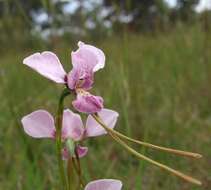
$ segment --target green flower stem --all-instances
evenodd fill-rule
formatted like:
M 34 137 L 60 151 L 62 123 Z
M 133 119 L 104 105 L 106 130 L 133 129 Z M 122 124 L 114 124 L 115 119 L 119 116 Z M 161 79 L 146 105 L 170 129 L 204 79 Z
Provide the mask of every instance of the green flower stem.
M 121 138 L 124 139 L 129 140 L 127 141 L 131 142 L 144 146 L 154 149 L 163 151 L 175 154 L 177 155 L 189 157 L 198 159 L 203 157 L 202 156 L 201 154 L 185 151 L 169 148 L 155 145 L 154 145 L 150 143 L 144 142 L 139 140 L 133 139 L 129 137 L 124 135 L 121 133 L 110 128 L 106 129 L 108 130 L 112 133 Z
M 113 132 L 113 131 L 108 128 L 102 121 L 101 118 L 97 117 L 99 116 L 95 114 L 92 114 L 93 118 L 106 130 L 112 138 L 122 146 L 129 152 L 140 159 L 142 159 L 151 163 L 152 164 L 157 166 L 179 177 L 183 179 L 184 180 L 197 185 L 201 185 L 202 183 L 198 180 L 191 177 L 182 173 L 167 166 L 151 159 L 139 153 L 130 147 L 123 141 L 117 136 Z
M 71 173 L 74 169 L 76 173 L 77 173 L 79 181 L 78 188 L 83 187 L 84 185 L 82 178 L 82 174 L 81 170 L 80 161 L 78 154 L 76 150 L 75 144 L 74 140 L 73 140 L 70 138 L 66 140 L 66 148 L 67 148 L 69 153 L 71 157 L 68 161 L 68 166 L 67 170 L 68 176 L 69 190 L 71 187 L 71 183 L 70 185 L 71 179 Z M 71 163 L 71 168 L 70 166 Z M 73 173 L 72 174 L 73 176 Z
M 66 88 L 65 88 L 62 93 L 59 100 L 57 113 L 56 122 L 56 142 L 57 156 L 59 168 L 59 170 L 61 181 L 61 185 L 62 185 L 61 189 L 67 190 L 67 183 L 65 175 L 64 167 L 61 153 L 62 149 L 62 139 L 61 135 L 62 123 L 63 114 L 64 104 L 64 98 L 70 94 L 70 91 Z

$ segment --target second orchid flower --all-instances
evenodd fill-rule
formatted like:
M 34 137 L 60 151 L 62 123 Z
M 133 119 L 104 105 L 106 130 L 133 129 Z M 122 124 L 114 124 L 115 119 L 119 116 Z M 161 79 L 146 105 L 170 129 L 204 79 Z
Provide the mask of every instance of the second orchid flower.
M 63 112 L 62 128 L 61 133 L 62 131 L 62 140 L 65 144 L 65 147 L 63 149 L 63 158 L 67 160 L 70 156 L 74 156 L 74 150 L 76 149 L 79 157 L 85 156 L 88 150 L 88 147 L 83 147 L 78 144 L 75 144 L 89 137 L 94 137 L 102 135 L 107 133 L 94 119 L 91 115 L 88 116 L 86 121 L 85 128 L 79 114 L 73 113 L 71 110 L 67 109 Z M 48 112 L 44 110 L 37 110 L 28 115 L 27 115 L 22 118 L 22 122 L 25 132 L 29 135 L 35 138 L 48 138 L 55 139 L 56 131 L 54 119 L 52 115 Z M 103 109 L 98 113 L 110 129 L 114 128 L 118 117 L 118 113 L 114 111 L 107 109 Z

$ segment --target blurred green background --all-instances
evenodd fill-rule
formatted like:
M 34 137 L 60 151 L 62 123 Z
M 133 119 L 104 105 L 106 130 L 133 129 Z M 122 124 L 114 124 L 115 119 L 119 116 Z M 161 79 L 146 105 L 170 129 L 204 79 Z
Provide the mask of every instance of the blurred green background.
M 67 71 L 71 69 L 70 55 L 71 51 L 76 49 L 79 40 L 92 44 L 102 49 L 106 55 L 106 68 L 96 73 L 95 84 L 92 92 L 103 97 L 105 101 L 105 106 L 118 111 L 120 115 L 116 129 L 132 137 L 156 144 L 201 153 L 204 157 L 200 160 L 193 160 L 179 157 L 137 146 L 134 148 L 150 157 L 200 179 L 204 182 L 201 188 L 187 183 L 143 161 L 139 161 L 124 151 L 108 136 L 87 140 L 86 143 L 89 147 L 89 154 L 82 161 L 84 178 L 87 182 L 94 179 L 103 178 L 116 178 L 123 181 L 125 190 L 211 190 L 211 184 L 211 32 L 211 0 L 124 0 L 68 0 L 0 0 L 0 99 L 0 190 L 40 190 L 59 189 L 59 178 L 54 143 L 50 140 L 38 140 L 30 138 L 23 131 L 20 121 L 24 115 L 41 108 L 46 109 L 55 115 L 58 100 L 62 87 L 47 80 L 22 64 L 24 58 L 34 52 L 48 50 L 55 52 L 61 60 Z M 67 99 L 66 107 L 70 106 L 71 101 Z

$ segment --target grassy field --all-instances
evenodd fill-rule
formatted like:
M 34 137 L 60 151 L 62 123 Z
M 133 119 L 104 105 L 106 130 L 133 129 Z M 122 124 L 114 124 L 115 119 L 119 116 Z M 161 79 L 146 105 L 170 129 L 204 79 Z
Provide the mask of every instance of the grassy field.
M 105 101 L 105 107 L 116 110 L 121 114 L 116 129 L 130 136 L 156 144 L 201 153 L 204 157 L 200 160 L 193 160 L 175 156 L 135 146 L 137 150 L 159 161 L 198 178 L 203 181 L 203 187 L 197 187 L 187 183 L 143 161 L 138 161 L 126 152 L 108 136 L 100 138 L 90 139 L 85 143 L 89 145 L 89 154 L 82 161 L 84 177 L 88 183 L 91 179 L 106 178 L 116 178 L 123 181 L 125 190 L 211 190 L 211 143 L 210 139 L 211 129 L 211 48 L 205 41 L 211 38 L 205 34 L 199 26 L 192 28 L 180 28 L 169 34 L 150 36 L 125 34 L 125 37 L 112 37 L 95 44 L 104 51 L 107 57 L 106 68 L 97 73 L 93 92 L 104 97 Z M 20 123 L 21 117 L 39 108 L 43 108 L 55 114 L 58 98 L 62 88 L 45 79 L 22 64 L 23 58 L 36 50 L 20 51 L 10 50 L 1 56 L 0 65 L 0 96 L 1 100 L 0 109 L 0 190 L 29 190 L 33 189 L 40 190 L 58 190 L 58 174 L 54 143 L 50 140 L 35 140 L 25 134 Z M 75 43 L 68 46 L 58 46 L 54 50 L 61 59 L 67 70 L 71 70 L 70 57 L 71 48 L 76 48 Z M 67 108 L 70 104 L 70 98 L 66 103 Z

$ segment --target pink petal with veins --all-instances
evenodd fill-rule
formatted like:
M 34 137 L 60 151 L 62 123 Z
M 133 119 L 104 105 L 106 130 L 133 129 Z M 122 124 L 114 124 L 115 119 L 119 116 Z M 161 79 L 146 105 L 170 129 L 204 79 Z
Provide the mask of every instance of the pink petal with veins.
M 68 87 L 73 90 L 74 89 L 78 88 L 82 88 L 87 90 L 91 88 L 93 83 L 93 72 L 90 72 L 85 70 L 79 66 L 74 67 L 69 73 L 68 72 L 67 79 Z
M 84 132 L 84 129 L 82 121 L 80 115 L 72 112 L 71 110 L 67 109 L 65 111 L 64 109 L 63 116 L 62 131 L 62 135 L 63 139 L 71 138 L 72 139 L 75 141 L 81 140 L 83 136 Z
M 55 127 L 54 120 L 51 114 L 44 110 L 37 110 L 28 115 L 24 116 L 21 121 L 25 132 L 29 135 L 35 138 L 54 138 L 55 136 Z
M 73 67 L 75 67 L 78 65 L 86 70 L 88 70 L 94 72 L 98 71 L 98 70 L 103 68 L 105 64 L 105 56 L 103 52 L 99 49 L 91 45 L 86 44 L 82 42 L 78 42 L 79 49 L 76 51 L 71 53 Z
M 86 155 L 88 152 L 88 147 L 85 147 L 78 145 L 76 148 L 79 158 L 81 158 L 85 156 L 86 156 Z M 69 153 L 68 149 L 66 147 L 62 149 L 62 156 L 63 160 L 68 160 L 71 156 Z M 74 156 L 75 158 L 75 155 Z
M 118 180 L 110 179 L 102 179 L 98 180 L 92 181 L 91 182 L 87 184 L 84 190 L 121 190 L 122 186 L 122 182 Z
M 65 80 L 66 73 L 63 68 L 58 58 L 54 53 L 47 51 L 40 53 L 36 53 L 31 55 L 27 57 L 23 60 L 23 63 L 39 73 L 40 74 L 49 79 L 57 83 L 66 83 Z
M 77 99 L 72 102 L 73 107 L 78 111 L 81 112 L 86 113 L 90 113 L 88 114 L 99 112 L 103 107 L 103 98 L 99 96 L 95 96 L 90 94 L 78 94 L 77 97 Z
M 96 123 L 98 122 L 90 115 L 89 115 L 86 122 L 85 135 L 87 137 L 91 137 L 103 135 L 107 133 L 103 127 L 102 128 L 100 124 Z M 102 109 L 98 114 L 101 119 L 106 126 L 112 129 L 114 128 L 118 118 L 119 114 L 115 111 L 107 109 Z
M 78 145 L 76 148 L 79 158 L 81 158 L 85 156 L 88 152 L 88 147 L 85 147 Z

